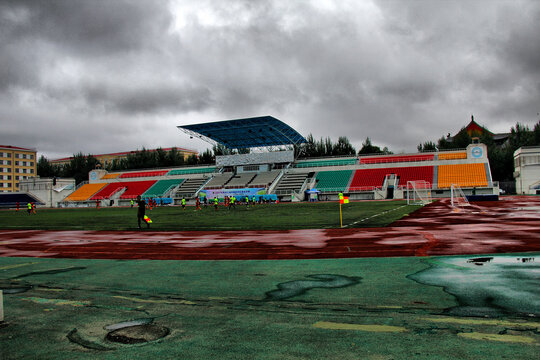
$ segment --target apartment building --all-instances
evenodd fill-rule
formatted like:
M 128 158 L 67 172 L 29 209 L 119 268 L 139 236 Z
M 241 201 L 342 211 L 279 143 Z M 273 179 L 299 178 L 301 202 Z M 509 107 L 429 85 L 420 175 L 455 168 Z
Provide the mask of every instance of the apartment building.
M 37 153 L 35 149 L 6 145 L 0 145 L 0 192 L 15 192 L 19 191 L 19 181 L 25 179 L 37 176 Z

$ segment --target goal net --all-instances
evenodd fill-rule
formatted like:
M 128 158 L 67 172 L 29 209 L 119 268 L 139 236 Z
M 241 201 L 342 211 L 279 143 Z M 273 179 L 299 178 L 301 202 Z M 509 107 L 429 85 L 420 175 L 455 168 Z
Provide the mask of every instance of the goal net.
M 451 205 L 453 208 L 466 206 L 470 204 L 466 196 L 462 190 L 458 185 L 452 184 L 451 187 Z
M 407 205 L 425 205 L 432 202 L 431 191 L 431 185 L 428 181 L 423 181 L 417 180 L 419 181 L 407 181 L 407 190 L 406 194 L 407 198 Z

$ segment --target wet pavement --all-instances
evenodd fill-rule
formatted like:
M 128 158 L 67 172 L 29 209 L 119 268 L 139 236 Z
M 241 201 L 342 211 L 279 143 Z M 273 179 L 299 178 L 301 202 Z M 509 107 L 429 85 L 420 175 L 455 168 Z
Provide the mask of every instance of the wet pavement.
M 126 358 L 249 359 L 258 358 L 281 359 L 527 359 L 538 358 L 540 338 L 540 197 L 504 197 L 500 202 L 480 203 L 453 209 L 447 200 L 438 201 L 385 228 L 367 229 L 195 232 L 0 231 L 0 289 L 4 293 L 5 321 L 0 326 L 0 359 L 111 359 Z
M 448 199 L 440 200 L 421 209 L 385 228 L 351 229 L 322 229 L 275 231 L 196 231 L 182 232 L 130 231 L 60 231 L 0 230 L 0 256 L 101 259 L 207 260 L 289 259 L 345 258 L 450 255 L 540 251 L 540 197 L 505 197 L 496 202 L 481 202 L 458 208 L 452 208 Z

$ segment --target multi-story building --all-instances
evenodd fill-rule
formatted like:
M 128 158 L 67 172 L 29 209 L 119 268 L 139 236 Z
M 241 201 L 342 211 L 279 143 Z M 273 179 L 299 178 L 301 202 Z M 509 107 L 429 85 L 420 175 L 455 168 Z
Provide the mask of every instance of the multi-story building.
M 531 146 L 527 147 L 521 147 L 514 152 L 514 165 L 515 167 L 514 176 L 516 183 L 516 190 L 517 194 L 523 194 L 540 195 L 540 146 Z
M 95 155 L 91 155 L 99 161 L 104 168 L 116 161 L 127 158 L 128 155 L 137 153 L 135 151 L 130 151 L 126 152 L 122 152 L 103 154 Z M 176 147 L 176 150 L 183 156 L 185 161 L 190 155 L 198 155 L 198 151 L 182 148 Z M 66 158 L 55 159 L 50 161 L 51 164 L 56 165 L 60 165 L 62 166 L 70 163 L 73 157 L 64 157 Z M 164 148 L 163 151 L 168 152 L 174 148 Z M 146 151 L 153 152 L 158 149 L 149 149 Z
M 25 179 L 37 176 L 37 162 L 36 151 L 35 149 L 6 145 L 0 145 L 0 192 L 14 192 L 19 191 L 19 181 Z

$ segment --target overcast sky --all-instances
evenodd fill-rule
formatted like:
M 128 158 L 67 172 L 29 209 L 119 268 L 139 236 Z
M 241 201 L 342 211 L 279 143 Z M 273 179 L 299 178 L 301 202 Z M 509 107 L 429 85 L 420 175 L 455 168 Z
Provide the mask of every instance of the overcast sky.
M 540 1 L 507 0 L 419 1 L 313 1 L 197 0 L 159 1 L 81 0 L 47 1 L 0 0 L 0 144 L 33 147 L 50 159 L 79 152 L 95 154 L 149 148 L 178 146 L 202 151 L 210 145 L 183 133 L 175 127 L 180 125 L 266 115 L 273 115 L 307 136 L 336 138 L 345 134 L 358 150 L 367 136 L 376 145 L 389 147 L 394 152 L 415 152 L 417 144 L 456 132 L 474 116 L 477 122 L 495 132 L 507 132 L 518 122 L 531 126 L 538 121 L 540 109 Z

